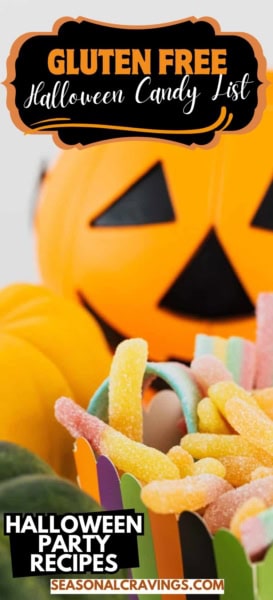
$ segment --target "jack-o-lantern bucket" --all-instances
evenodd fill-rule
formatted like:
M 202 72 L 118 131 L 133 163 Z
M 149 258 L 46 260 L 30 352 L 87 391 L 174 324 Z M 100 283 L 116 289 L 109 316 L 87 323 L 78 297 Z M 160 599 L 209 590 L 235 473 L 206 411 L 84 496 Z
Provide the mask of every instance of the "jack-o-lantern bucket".
M 151 357 L 158 360 L 173 358 L 187 360 L 192 356 L 194 339 L 197 332 L 228 336 L 233 335 L 252 338 L 254 334 L 254 306 L 259 292 L 273 290 L 273 201 L 271 144 L 273 129 L 273 98 L 272 85 L 267 88 L 267 104 L 260 123 L 247 133 L 223 134 L 216 147 L 191 149 L 176 144 L 140 140 L 105 143 L 82 150 L 65 150 L 44 181 L 36 219 L 39 262 L 44 283 L 65 295 L 79 300 L 96 316 L 112 339 L 141 336 L 149 341 Z

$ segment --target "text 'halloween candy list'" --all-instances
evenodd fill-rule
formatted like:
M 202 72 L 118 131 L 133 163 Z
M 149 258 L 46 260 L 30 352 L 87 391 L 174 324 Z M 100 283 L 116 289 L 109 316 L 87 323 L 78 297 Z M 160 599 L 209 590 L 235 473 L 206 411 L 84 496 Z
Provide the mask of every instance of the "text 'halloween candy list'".
M 246 34 L 221 34 L 219 25 L 210 19 L 202 20 L 190 19 L 184 21 L 146 28 L 116 27 L 80 19 L 72 20 L 64 19 L 56 23 L 51 34 L 30 34 L 14 43 L 8 65 L 8 103 L 14 123 L 27 133 L 58 132 L 54 139 L 61 144 L 86 145 L 103 140 L 130 136 L 161 138 L 189 145 L 194 143 L 204 145 L 218 139 L 221 131 L 231 132 L 245 128 L 261 116 L 264 100 L 265 65 L 259 43 Z

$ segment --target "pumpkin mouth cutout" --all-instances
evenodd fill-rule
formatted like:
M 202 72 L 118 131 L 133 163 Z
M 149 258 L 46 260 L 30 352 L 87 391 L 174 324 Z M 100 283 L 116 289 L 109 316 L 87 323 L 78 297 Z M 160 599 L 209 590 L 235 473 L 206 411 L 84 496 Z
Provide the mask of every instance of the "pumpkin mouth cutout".
M 218 238 L 215 230 L 211 229 L 189 262 L 170 287 L 158 304 L 160 309 L 184 317 L 207 321 L 230 321 L 236 319 L 248 318 L 254 316 L 255 308 L 243 287 L 230 262 Z M 114 348 L 126 338 L 126 334 L 115 328 L 98 313 L 87 300 L 81 291 L 77 291 L 77 296 L 80 303 L 98 322 L 110 347 Z
M 215 230 L 211 229 L 189 262 L 170 287 L 159 303 L 159 307 L 181 316 L 209 320 L 226 320 L 254 316 L 255 308 L 243 287 L 220 243 Z
M 227 257 L 218 239 L 216 232 L 213 228 L 203 241 L 197 251 L 161 300 L 158 306 L 165 311 L 189 318 L 202 320 L 225 321 L 250 317 L 254 315 L 255 309 Z M 107 342 L 111 348 L 116 347 L 127 336 L 112 326 L 91 306 L 82 293 L 78 291 L 77 296 L 80 303 L 98 322 L 105 336 Z
M 77 296 L 78 300 L 83 307 L 94 317 L 99 324 L 103 332 L 109 347 L 112 350 L 121 342 L 127 339 L 126 335 L 117 330 L 108 323 L 97 312 L 87 301 L 81 292 L 77 292 Z M 151 385 L 155 391 L 160 391 L 164 389 L 169 389 L 168 384 L 159 378 L 155 378 Z M 170 356 L 165 359 L 172 362 L 178 362 L 190 367 L 190 361 L 174 356 Z

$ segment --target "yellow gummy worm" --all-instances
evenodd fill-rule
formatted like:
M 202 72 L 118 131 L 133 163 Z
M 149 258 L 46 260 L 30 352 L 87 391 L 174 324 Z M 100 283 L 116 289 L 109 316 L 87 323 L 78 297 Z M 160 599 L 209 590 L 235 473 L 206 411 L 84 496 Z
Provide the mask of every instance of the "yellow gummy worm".
M 198 424 L 198 428 L 199 432 L 210 433 L 216 433 L 227 434 L 232 432 L 228 424 L 225 422 L 216 405 L 210 398 L 205 397 L 199 402 L 197 406 Z
M 216 475 L 219 477 L 226 478 L 226 469 L 224 465 L 216 458 L 209 457 L 205 458 L 199 460 L 194 463 L 193 468 L 193 475 L 200 475 L 205 473 L 210 474 Z
M 111 366 L 109 384 L 109 424 L 114 428 L 135 441 L 142 441 L 143 433 L 142 404 L 142 385 L 148 354 L 148 346 L 146 341 L 139 338 L 134 338 L 120 343 L 117 348 Z
M 165 481 L 155 481 L 150 483 L 142 488 L 141 497 L 144 504 L 154 512 L 163 514 L 174 513 L 179 513 L 185 510 L 199 510 L 215 500 L 219 496 L 223 493 L 230 490 L 231 486 L 223 479 L 211 474 L 204 474 L 200 475 L 189 476 L 179 480 Z
M 261 464 L 257 459 L 252 456 L 232 456 L 223 456 L 219 457 L 220 462 L 223 464 L 226 470 L 226 474 L 225 477 L 233 487 L 239 487 L 245 484 L 250 482 L 252 479 L 252 472 L 258 468 L 261 468 Z M 262 466 L 268 471 L 269 467 Z
M 101 440 L 101 452 L 110 458 L 117 468 L 121 470 L 132 474 L 139 479 L 145 482 L 152 481 L 156 479 L 176 479 L 179 475 L 179 470 L 175 464 L 163 453 L 156 449 L 134 441 L 109 426 L 106 425 Z
M 255 406 L 257 406 L 257 402 L 253 396 L 245 390 L 233 382 L 225 381 L 227 382 L 221 382 L 214 384 L 210 387 L 208 391 L 208 395 L 217 407 L 220 412 L 226 419 L 226 401 L 235 396 L 242 399 L 246 402 Z
M 191 454 L 194 458 L 199 459 L 209 457 L 219 458 L 221 461 L 221 456 L 249 456 L 257 459 L 257 461 L 266 466 L 273 466 L 273 459 L 269 454 L 262 449 L 255 446 L 246 439 L 240 435 L 233 434 L 229 435 L 219 434 L 193 433 L 192 434 L 188 434 L 181 439 L 181 446 Z
M 273 456 L 273 421 L 258 407 L 252 406 L 240 398 L 234 397 L 227 401 L 226 406 L 226 413 L 227 419 L 234 429 L 237 431 L 247 440 L 258 447 L 264 450 L 272 456 Z
M 193 469 L 194 461 L 192 456 L 185 450 L 180 446 L 174 446 L 167 452 L 167 456 L 174 462 L 174 464 L 178 467 L 181 478 L 193 474 Z

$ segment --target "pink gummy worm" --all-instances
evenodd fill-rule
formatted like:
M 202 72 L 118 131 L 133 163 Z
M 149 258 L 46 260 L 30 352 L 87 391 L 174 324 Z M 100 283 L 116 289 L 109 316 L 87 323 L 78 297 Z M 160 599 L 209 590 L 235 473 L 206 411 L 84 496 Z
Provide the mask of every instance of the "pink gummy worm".
M 106 424 L 95 416 L 89 414 L 72 400 L 65 397 L 60 397 L 55 404 L 55 414 L 56 418 L 69 432 L 74 438 L 83 437 L 88 440 L 96 452 L 100 452 L 101 450 L 102 434 L 106 427 Z
M 212 355 L 203 355 L 196 358 L 191 362 L 191 369 L 195 378 L 196 382 L 199 386 L 204 394 L 206 394 L 209 387 L 214 384 L 223 381 L 232 381 L 232 376 L 223 363 L 223 362 L 216 357 Z
M 273 380 L 273 293 L 260 293 L 258 297 L 256 313 L 257 311 L 257 339 L 256 343 L 257 353 L 257 360 L 256 387 L 259 388 L 268 387 L 272 386 Z
M 267 538 L 266 532 L 262 524 L 257 517 L 252 517 L 247 519 L 242 523 L 240 528 L 241 532 L 241 541 L 248 555 L 251 560 L 256 561 L 262 559 L 266 551 L 270 544 L 269 540 Z

